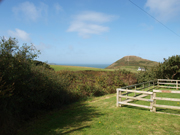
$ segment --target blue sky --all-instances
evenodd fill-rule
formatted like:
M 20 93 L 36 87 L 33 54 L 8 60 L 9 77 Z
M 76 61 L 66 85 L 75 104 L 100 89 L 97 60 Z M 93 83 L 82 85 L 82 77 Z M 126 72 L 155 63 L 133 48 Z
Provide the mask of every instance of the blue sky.
M 131 0 L 132 2 L 128 0 L 50 0 L 3 0 L 0 4 L 0 36 L 9 37 L 16 37 L 21 45 L 24 43 L 33 43 L 35 47 L 41 51 L 38 60 L 50 63 L 69 64 L 111 64 L 121 58 L 128 55 L 133 55 L 155 61 L 162 62 L 163 58 L 167 58 L 173 55 L 179 55 L 180 47 L 180 0 Z M 159 21 L 157 21 L 147 14 L 151 15 Z M 133 3 L 137 5 L 136 7 Z M 137 6 L 141 8 L 140 10 Z

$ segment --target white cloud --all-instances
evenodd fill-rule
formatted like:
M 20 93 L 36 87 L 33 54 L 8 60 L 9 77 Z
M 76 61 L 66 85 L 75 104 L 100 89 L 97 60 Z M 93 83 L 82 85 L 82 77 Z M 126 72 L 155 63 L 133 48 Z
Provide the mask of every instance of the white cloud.
M 27 1 L 27 2 L 22 3 L 15 7 L 13 7 L 12 12 L 13 10 L 14 14 L 21 18 L 22 18 L 29 21 L 29 20 L 33 21 L 37 21 L 37 19 L 44 16 L 45 15 L 47 15 L 47 11 L 48 7 L 46 4 L 42 3 L 41 2 L 39 7 L 36 6 L 32 3 Z
M 180 14 L 180 0 L 147 0 L 146 5 L 145 3 L 145 8 L 149 9 L 150 12 L 156 16 L 159 20 L 163 21 L 167 21 L 174 18 L 179 14 Z
M 62 6 L 57 3 L 55 4 L 54 5 L 55 9 L 58 14 L 60 11 L 64 11 L 63 10 Z
M 109 30 L 109 27 L 104 26 L 101 24 L 107 22 L 111 21 L 116 18 L 116 16 L 108 15 L 102 13 L 86 11 L 87 12 L 84 12 L 75 16 L 74 15 L 74 20 L 72 21 L 70 26 L 67 31 L 70 32 L 78 32 L 79 36 L 83 37 L 84 38 L 89 38 L 91 34 L 100 34 Z
M 15 31 L 13 31 L 9 30 L 8 33 L 10 36 L 15 37 L 18 39 L 20 39 L 24 41 L 29 42 L 31 41 L 31 39 L 29 35 L 29 34 L 24 31 L 19 29 L 15 29 Z

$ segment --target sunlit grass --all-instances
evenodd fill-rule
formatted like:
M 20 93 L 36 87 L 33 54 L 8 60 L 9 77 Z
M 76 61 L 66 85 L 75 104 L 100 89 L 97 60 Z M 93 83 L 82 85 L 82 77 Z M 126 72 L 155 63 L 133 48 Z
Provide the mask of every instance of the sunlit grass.
M 87 70 L 100 71 L 114 71 L 114 69 L 103 69 L 99 68 L 85 67 L 75 66 L 71 66 L 57 65 L 49 65 L 53 68 L 54 68 L 55 71 L 66 70 L 74 71 Z
M 97 134 L 101 135 L 118 134 L 136 135 L 141 134 L 160 134 L 158 135 L 167 134 L 171 134 L 176 135 L 180 134 L 180 116 L 176 116 L 172 115 L 164 114 L 153 113 L 146 109 L 135 107 L 128 106 L 122 107 L 116 107 L 116 94 L 107 95 L 100 97 L 92 98 L 87 101 L 83 102 L 78 102 L 64 108 L 60 110 L 54 111 L 48 114 L 43 116 L 39 119 L 31 122 L 30 124 L 25 126 L 22 131 L 19 131 L 19 135 L 25 134 L 28 135 L 56 135 L 60 134 L 81 135 L 92 135 Z

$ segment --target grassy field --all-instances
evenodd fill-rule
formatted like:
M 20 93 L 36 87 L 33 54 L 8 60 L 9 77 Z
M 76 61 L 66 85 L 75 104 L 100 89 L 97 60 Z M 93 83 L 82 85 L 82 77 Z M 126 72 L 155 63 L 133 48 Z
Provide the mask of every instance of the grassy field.
M 54 68 L 55 71 L 66 70 L 74 71 L 87 70 L 100 71 L 114 71 L 111 69 L 103 69 L 99 68 L 87 67 L 73 66 L 69 66 L 59 65 L 49 65 L 53 68 Z
M 54 68 L 55 71 L 66 70 L 75 71 L 86 70 L 101 71 L 110 71 L 119 70 L 117 69 L 104 69 L 98 68 L 86 67 L 72 66 L 57 65 L 49 65 L 53 68 Z M 134 73 L 135 73 L 139 72 L 137 71 L 138 67 L 136 66 L 122 66 L 120 69 L 124 70 L 123 69 L 130 71 Z
M 110 94 L 100 97 L 92 98 L 87 101 L 82 102 L 78 102 L 68 106 L 60 110 L 57 110 L 42 116 L 40 118 L 33 121 L 27 125 L 23 126 L 23 130 L 19 130 L 18 135 L 57 135 L 61 134 L 78 135 L 92 135 L 96 134 L 101 135 L 115 135 L 119 134 L 126 135 L 142 135 L 146 134 L 153 135 L 153 134 L 160 135 L 165 135 L 169 134 L 178 135 L 180 134 L 180 116 L 164 114 L 154 113 L 151 112 L 147 109 L 129 106 L 120 107 L 116 107 L 116 94 Z M 157 111 L 169 112 L 169 109 L 159 109 L 158 107 Z M 180 114 L 180 112 L 176 110 L 173 110 L 174 113 Z M 140 101 L 135 102 L 139 104 L 145 104 Z M 168 95 L 162 95 L 166 97 Z M 180 104 L 175 103 L 176 105 Z
M 119 68 L 123 70 L 124 69 L 134 73 L 135 73 L 139 72 L 136 70 L 138 70 L 138 66 L 123 66 Z

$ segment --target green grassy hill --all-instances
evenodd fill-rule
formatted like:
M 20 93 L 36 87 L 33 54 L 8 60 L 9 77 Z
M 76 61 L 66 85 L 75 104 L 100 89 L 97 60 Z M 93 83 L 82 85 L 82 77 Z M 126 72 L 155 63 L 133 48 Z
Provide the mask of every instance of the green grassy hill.
M 142 57 L 132 56 L 126 56 L 122 58 L 112 64 L 105 69 L 116 69 L 123 68 L 127 67 L 126 68 L 131 66 L 131 67 L 136 69 L 136 71 L 138 67 L 151 67 L 158 64 L 158 62 L 152 61 L 146 59 L 140 58 Z

